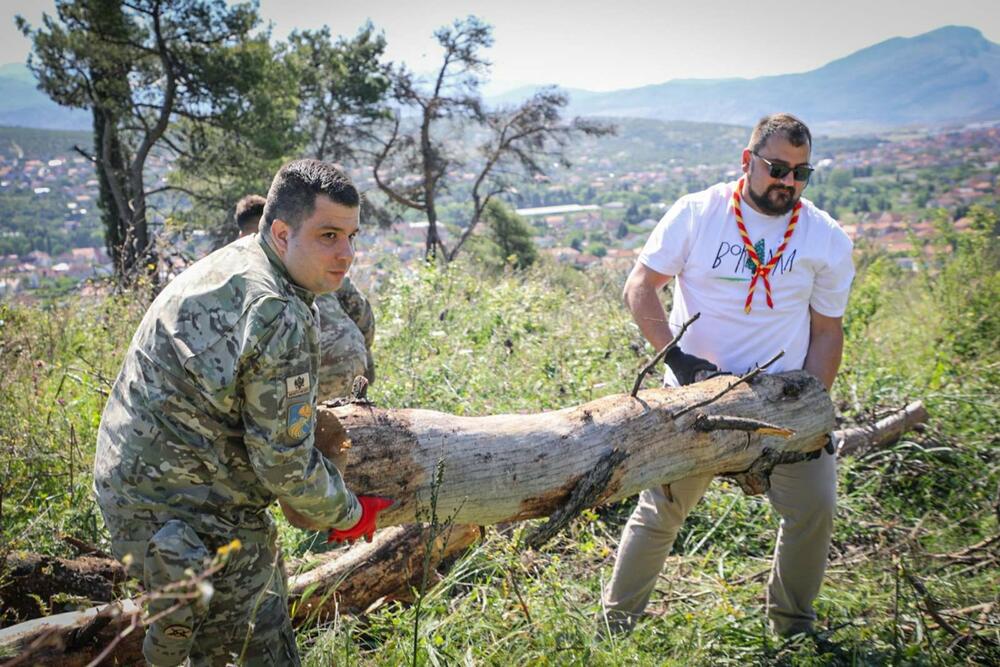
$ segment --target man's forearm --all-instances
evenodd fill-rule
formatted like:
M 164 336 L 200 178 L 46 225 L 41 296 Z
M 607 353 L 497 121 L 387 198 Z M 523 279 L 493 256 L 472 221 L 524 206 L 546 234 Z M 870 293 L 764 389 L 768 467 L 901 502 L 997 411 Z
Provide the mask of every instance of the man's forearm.
M 644 285 L 637 285 L 626 291 L 625 300 L 633 318 L 645 339 L 658 351 L 667 345 L 673 338 L 667 322 L 667 317 L 656 290 Z
M 814 375 L 821 380 L 829 391 L 832 387 L 840 365 L 842 357 L 844 337 L 842 330 L 811 335 L 810 341 L 803 369 Z

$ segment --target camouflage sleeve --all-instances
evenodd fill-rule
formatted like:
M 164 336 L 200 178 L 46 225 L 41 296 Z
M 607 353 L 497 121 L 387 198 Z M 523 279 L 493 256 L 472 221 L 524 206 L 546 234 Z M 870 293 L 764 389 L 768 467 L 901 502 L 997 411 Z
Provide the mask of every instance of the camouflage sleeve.
M 339 471 L 314 446 L 316 411 L 315 343 L 310 343 L 308 327 L 294 317 L 290 306 L 286 305 L 279 316 L 269 324 L 259 325 L 267 328 L 254 364 L 242 376 L 244 405 L 242 412 L 245 431 L 244 442 L 257 476 L 268 490 L 305 517 L 318 524 L 338 528 L 352 527 L 360 518 L 361 508 L 354 494 L 346 488 Z
M 375 323 L 373 311 L 368 300 L 357 288 L 349 278 L 345 277 L 343 284 L 335 293 L 340 304 L 345 312 L 358 327 L 362 333 L 365 341 L 367 359 L 365 375 L 371 384 L 375 381 L 375 368 L 372 350 L 375 334 Z

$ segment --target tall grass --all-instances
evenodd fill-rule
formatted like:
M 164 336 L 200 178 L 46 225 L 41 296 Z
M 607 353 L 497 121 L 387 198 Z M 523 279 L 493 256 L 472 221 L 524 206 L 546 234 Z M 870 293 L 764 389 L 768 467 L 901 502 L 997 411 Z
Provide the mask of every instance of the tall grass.
M 105 540 L 100 515 L 92 498 L 92 467 L 97 429 L 104 403 L 145 304 L 131 299 L 107 297 L 77 298 L 32 307 L 0 305 L 0 449 L 0 547 L 21 548 L 67 556 L 74 554 L 59 535 L 71 535 L 95 544 Z

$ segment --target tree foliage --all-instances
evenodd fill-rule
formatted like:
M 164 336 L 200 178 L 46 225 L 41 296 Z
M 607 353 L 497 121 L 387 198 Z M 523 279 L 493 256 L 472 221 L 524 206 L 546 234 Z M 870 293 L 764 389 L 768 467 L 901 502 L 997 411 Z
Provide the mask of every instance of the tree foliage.
M 391 66 L 383 60 L 386 41 L 370 22 L 363 25 L 353 38 L 333 40 L 328 27 L 313 31 L 298 31 L 291 34 L 285 52 L 290 74 L 297 83 L 299 100 L 298 127 L 305 137 L 308 152 L 316 159 L 340 162 L 354 162 L 358 157 L 361 146 L 369 140 L 375 123 L 390 117 L 386 102 L 391 82 Z
M 510 264 L 517 269 L 524 269 L 534 264 L 538 257 L 538 253 L 532 237 L 530 228 L 518 214 L 498 199 L 492 199 L 486 206 L 483 216 L 488 226 L 487 236 L 497 255 L 501 265 Z
M 437 30 L 434 34 L 444 54 L 432 79 L 426 81 L 403 68 L 393 69 L 392 97 L 400 108 L 384 129 L 374 158 L 373 175 L 378 186 L 395 204 L 422 212 L 428 219 L 425 256 L 453 260 L 475 229 L 491 199 L 509 188 L 514 176 L 543 176 L 545 164 L 566 163 L 564 150 L 569 140 L 578 135 L 602 135 L 612 131 L 607 125 L 579 119 L 567 122 L 561 117 L 569 97 L 554 89 L 544 89 L 516 107 L 487 110 L 479 92 L 491 66 L 481 52 L 493 44 L 492 28 L 473 15 Z M 467 222 L 449 251 L 439 229 L 438 204 L 443 193 L 460 189 L 459 176 L 463 173 L 473 174 L 467 197 Z M 456 133 L 485 134 L 474 151 L 462 153 L 462 142 L 453 141 Z M 409 111 L 416 116 L 412 124 L 403 115 Z
M 242 162 L 220 162 L 218 152 L 201 150 L 219 136 L 248 155 L 272 156 L 286 150 L 295 118 L 281 105 L 286 96 L 274 89 L 263 92 L 262 84 L 276 85 L 283 79 L 273 76 L 274 57 L 265 33 L 254 31 L 260 21 L 254 4 L 231 4 L 218 0 L 57 0 L 55 16 L 45 15 L 41 27 L 35 30 L 19 17 L 19 26 L 34 42 L 29 64 L 44 92 L 61 105 L 92 110 L 95 131 L 93 151 L 78 149 L 94 162 L 99 178 L 107 244 L 119 278 L 128 282 L 156 260 L 150 196 L 158 193 L 185 190 L 182 185 L 165 183 L 150 173 L 157 156 L 177 159 L 183 168 L 211 162 L 213 171 L 221 181 L 229 170 L 239 170 Z M 187 196 L 198 197 L 198 192 L 187 189 Z

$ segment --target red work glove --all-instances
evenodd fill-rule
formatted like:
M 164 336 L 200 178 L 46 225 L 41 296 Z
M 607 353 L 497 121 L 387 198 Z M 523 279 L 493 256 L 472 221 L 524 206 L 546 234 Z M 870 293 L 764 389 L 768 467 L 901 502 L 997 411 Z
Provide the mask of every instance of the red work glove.
M 352 527 L 344 530 L 336 529 L 331 529 L 326 543 L 347 541 L 352 542 L 360 537 L 364 536 L 367 542 L 371 542 L 376 528 L 376 522 L 378 513 L 393 505 L 395 501 L 389 498 L 380 496 L 357 496 L 362 508 L 362 514 L 360 520 Z

